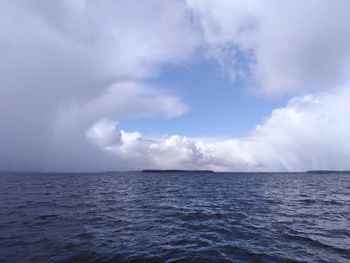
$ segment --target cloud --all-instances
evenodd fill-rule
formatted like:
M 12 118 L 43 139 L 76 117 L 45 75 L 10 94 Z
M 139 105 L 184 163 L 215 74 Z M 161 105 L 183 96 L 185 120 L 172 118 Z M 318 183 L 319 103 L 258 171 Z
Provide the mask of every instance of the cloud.
M 66 0 L 50 2 L 44 0 L 30 1 L 0 1 L 0 170 L 65 170 L 74 171 L 143 169 L 148 168 L 166 168 L 259 171 L 286 171 L 312 169 L 349 169 L 350 148 L 348 134 L 350 121 L 347 115 L 349 98 L 350 28 L 348 24 L 349 1 L 339 0 L 336 5 L 331 1 L 250 1 L 198 0 L 106 1 Z M 243 137 L 224 139 L 197 139 L 176 135 L 165 138 L 148 138 L 137 132 L 130 132 L 119 129 L 117 121 L 126 118 L 148 118 L 154 116 L 172 118 L 184 115 L 188 107 L 178 95 L 164 87 L 148 84 L 161 74 L 163 67 L 169 64 L 178 66 L 191 63 L 198 54 L 217 62 L 232 79 L 241 79 L 251 91 L 268 96 L 291 94 L 295 97 L 283 108 L 275 109 L 267 120 Z
M 187 63 L 195 52 L 198 42 L 198 35 L 191 25 L 191 20 L 185 3 L 176 0 L 167 2 L 155 0 L 148 3 L 138 3 L 130 1 L 86 1 L 80 0 L 51 2 L 43 1 L 14 1 L 0 2 L 0 123 L 0 170 L 82 170 L 109 168 L 118 169 L 119 161 L 109 160 L 87 142 L 85 135 L 87 129 L 95 122 L 102 118 L 118 119 L 124 117 L 147 117 L 158 115 L 170 118 L 183 114 L 186 108 L 179 98 L 164 87 L 156 87 L 145 84 L 144 80 L 155 77 L 160 73 L 162 65 Z
M 84 130 L 97 120 L 104 118 L 118 119 L 122 118 L 143 117 L 151 117 L 157 115 L 161 115 L 167 118 L 177 117 L 182 115 L 187 111 L 187 106 L 176 96 L 165 92 L 160 88 L 153 85 L 147 85 L 140 82 L 119 82 L 106 87 L 100 95 L 88 101 L 81 102 L 77 101 L 70 101 L 60 106 L 57 111 L 54 122 L 54 128 L 56 133 L 62 133 L 65 131 L 70 131 L 75 129 Z
M 132 133 L 116 130 L 116 134 L 121 134 L 120 141 L 106 145 L 100 148 L 115 157 L 126 159 L 129 163 L 139 164 L 138 168 L 146 168 L 211 169 L 222 171 L 301 171 L 315 169 L 348 169 L 350 162 L 350 145 L 349 141 L 350 117 L 343 113 L 349 110 L 347 102 L 350 98 L 350 90 L 347 86 L 338 88 L 334 93 L 323 93 L 293 98 L 286 107 L 275 109 L 267 120 L 258 126 L 250 133 L 242 137 L 223 140 L 205 140 L 188 138 L 184 136 L 174 135 L 168 138 L 155 140 L 145 138 L 139 133 Z M 109 136 L 109 127 L 106 127 L 107 139 Z
M 119 145 L 121 142 L 121 136 L 122 136 L 120 131 L 116 129 L 116 123 L 112 121 L 105 119 L 101 119 L 100 121 L 94 124 L 91 128 L 87 130 L 86 135 L 87 139 L 91 141 L 93 143 L 100 147 L 107 147 L 110 145 Z
M 257 93 L 271 96 L 328 90 L 345 83 L 349 79 L 350 59 L 350 28 L 347 24 L 350 1 L 341 0 L 336 3 L 327 0 L 313 1 L 282 1 L 268 0 L 263 2 L 256 0 L 242 1 L 208 0 L 186 0 L 192 11 L 207 43 L 207 56 L 217 61 L 227 73 L 235 79 L 241 77 L 252 90 Z

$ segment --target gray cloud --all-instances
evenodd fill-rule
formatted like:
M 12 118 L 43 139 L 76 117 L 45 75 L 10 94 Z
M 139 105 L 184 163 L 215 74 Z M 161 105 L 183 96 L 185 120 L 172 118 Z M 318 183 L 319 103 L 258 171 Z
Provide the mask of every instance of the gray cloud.
M 173 95 L 167 95 L 158 87 L 149 87 L 139 82 L 143 79 L 156 76 L 161 65 L 169 63 L 175 64 L 184 63 L 191 57 L 198 43 L 196 32 L 192 30 L 190 19 L 187 13 L 185 4 L 178 1 L 153 1 L 149 4 L 126 1 L 78 1 L 1 1 L 0 6 L 0 92 L 0 166 L 2 170 L 11 169 L 27 170 L 46 169 L 84 169 L 119 168 L 120 163 L 115 160 L 106 161 L 104 156 L 87 142 L 85 136 L 86 129 L 103 116 L 116 119 L 125 116 L 150 116 L 157 114 L 173 117 L 183 113 L 185 109 L 182 102 Z
M 257 1 L 187 0 L 202 30 L 207 46 L 207 55 L 215 60 L 234 78 L 243 78 L 254 92 L 270 96 L 327 90 L 342 84 L 347 80 L 350 66 L 350 28 L 347 21 L 349 16 L 350 1 L 340 0 L 336 2 L 327 0 L 313 1 L 279 1 L 273 0 Z
M 349 1 L 290 1 L 205 1 L 197 0 L 177 1 L 104 1 L 67 0 L 59 1 L 13 1 L 0 1 L 0 170 L 93 170 L 159 168 L 204 168 L 220 170 L 267 170 L 348 169 L 350 164 L 349 122 L 347 115 L 349 96 L 350 31 L 348 21 Z M 188 108 L 180 98 L 163 88 L 145 84 L 145 80 L 157 77 L 165 64 L 181 65 L 190 62 L 197 52 L 203 52 L 207 59 L 216 61 L 233 79 L 242 78 L 253 92 L 270 96 L 289 94 L 297 95 L 285 107 L 274 110 L 269 118 L 243 137 L 220 140 L 195 139 L 177 135 L 166 138 L 146 138 L 141 133 L 119 130 L 116 121 L 120 118 L 162 116 L 169 119 L 184 114 Z

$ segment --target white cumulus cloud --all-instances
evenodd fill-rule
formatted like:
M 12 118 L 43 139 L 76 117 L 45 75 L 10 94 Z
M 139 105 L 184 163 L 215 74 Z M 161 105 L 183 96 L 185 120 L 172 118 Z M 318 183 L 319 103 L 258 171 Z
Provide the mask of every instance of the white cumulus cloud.
M 188 138 L 184 136 L 174 135 L 164 139 L 147 139 L 139 133 L 132 133 L 116 130 L 116 134 L 121 134 L 120 140 L 116 143 L 105 145 L 100 149 L 116 157 L 125 159 L 142 168 L 212 169 L 220 171 L 301 171 L 315 169 L 348 169 L 350 162 L 350 142 L 349 138 L 350 122 L 350 114 L 343 114 L 349 110 L 350 91 L 349 87 L 340 87 L 333 93 L 323 93 L 293 98 L 286 107 L 275 109 L 267 120 L 258 126 L 251 132 L 242 137 L 223 140 L 205 140 Z M 110 138 L 109 127 L 106 127 L 106 137 Z

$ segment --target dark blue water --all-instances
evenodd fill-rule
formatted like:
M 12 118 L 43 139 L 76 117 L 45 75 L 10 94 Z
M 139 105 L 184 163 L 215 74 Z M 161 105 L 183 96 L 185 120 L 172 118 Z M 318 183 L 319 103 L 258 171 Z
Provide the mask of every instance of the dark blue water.
M 350 175 L 340 174 L 317 175 L 313 174 L 232 174 L 228 173 L 208 174 L 183 174 L 179 173 L 163 174 L 116 173 L 112 174 L 0 174 L 0 262 L 350 262 Z

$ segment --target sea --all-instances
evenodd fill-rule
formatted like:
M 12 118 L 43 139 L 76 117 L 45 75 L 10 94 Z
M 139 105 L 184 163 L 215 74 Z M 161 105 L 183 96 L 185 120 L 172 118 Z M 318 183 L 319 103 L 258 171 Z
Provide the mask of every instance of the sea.
M 350 174 L 266 173 L 199 173 L 183 172 L 161 173 L 123 172 L 102 173 L 0 173 L 0 262 L 222 262 L 350 262 Z

